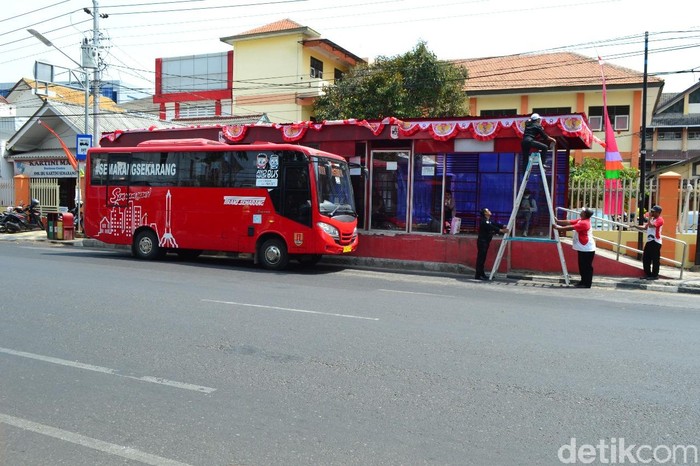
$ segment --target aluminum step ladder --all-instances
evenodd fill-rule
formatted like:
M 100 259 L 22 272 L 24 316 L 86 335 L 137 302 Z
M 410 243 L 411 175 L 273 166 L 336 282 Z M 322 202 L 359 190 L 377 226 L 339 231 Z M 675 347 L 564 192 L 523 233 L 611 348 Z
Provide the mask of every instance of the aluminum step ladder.
M 529 155 L 528 164 L 521 183 L 507 226 L 508 231 L 504 234 L 493 266 L 488 280 L 492 280 L 500 265 L 507 245 L 512 241 L 527 242 L 552 243 L 556 244 L 566 285 L 569 285 L 569 277 L 558 230 L 553 229 L 553 239 L 549 237 L 543 238 L 528 236 L 512 236 L 514 230 L 519 209 L 527 184 L 532 173 L 533 167 L 538 167 L 545 194 L 551 223 L 555 217 L 552 200 L 540 152 L 534 152 Z M 550 147 L 553 155 L 552 160 L 556 158 L 556 147 L 553 143 Z

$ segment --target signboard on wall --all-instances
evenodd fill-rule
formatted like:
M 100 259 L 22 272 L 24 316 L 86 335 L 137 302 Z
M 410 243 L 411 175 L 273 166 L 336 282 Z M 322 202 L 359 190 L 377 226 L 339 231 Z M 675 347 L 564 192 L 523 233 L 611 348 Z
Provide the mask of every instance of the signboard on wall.
M 15 175 L 26 175 L 32 178 L 77 178 L 77 172 L 73 169 L 68 160 L 38 160 L 34 161 L 14 161 L 14 169 Z

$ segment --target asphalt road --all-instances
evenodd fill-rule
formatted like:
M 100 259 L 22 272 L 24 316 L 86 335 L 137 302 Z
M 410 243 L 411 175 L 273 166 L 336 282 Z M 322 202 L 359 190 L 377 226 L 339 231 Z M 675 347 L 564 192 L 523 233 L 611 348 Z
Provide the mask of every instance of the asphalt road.
M 599 289 L 531 288 L 450 278 L 323 267 L 270 274 L 248 263 L 208 257 L 192 262 L 142 262 L 118 252 L 9 243 L 0 245 L 2 297 L 0 301 L 0 465 L 60 465 L 453 465 L 560 464 L 560 459 L 587 459 L 592 444 L 598 461 L 617 452 L 617 446 L 635 444 L 640 459 L 667 452 L 663 447 L 698 445 L 700 418 L 699 306 L 695 295 Z

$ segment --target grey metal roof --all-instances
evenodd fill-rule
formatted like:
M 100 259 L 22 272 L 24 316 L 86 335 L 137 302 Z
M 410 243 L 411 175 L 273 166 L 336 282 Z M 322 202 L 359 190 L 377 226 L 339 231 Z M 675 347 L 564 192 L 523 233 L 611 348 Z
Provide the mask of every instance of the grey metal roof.
M 27 152 L 9 154 L 5 157 L 10 161 L 15 161 L 36 160 L 40 159 L 47 160 L 66 159 L 66 155 L 62 149 L 39 149 Z
M 187 126 L 175 122 L 163 121 L 159 120 L 157 116 L 144 113 L 130 112 L 116 112 L 101 110 L 98 116 L 98 122 L 100 133 L 104 133 L 113 132 L 117 130 L 144 129 L 153 127 L 158 128 L 166 128 Z M 84 107 L 54 101 L 47 103 L 59 115 L 82 133 L 84 130 Z M 88 121 L 89 131 L 90 135 L 94 132 L 92 127 L 93 123 L 92 110 L 90 109 Z
M 689 114 L 673 113 L 671 114 L 658 114 L 653 117 L 649 128 L 660 127 L 691 127 L 700 126 L 700 114 Z
M 76 134 L 85 134 L 85 107 L 77 105 L 54 101 L 49 101 L 44 103 L 24 125 L 8 140 L 8 148 L 12 153 L 12 157 L 19 153 L 39 151 L 56 148 L 58 143 L 47 129 L 37 123 L 41 120 L 48 123 L 56 131 L 68 146 L 74 144 Z M 123 130 L 180 128 L 188 126 L 172 122 L 163 122 L 153 116 L 149 115 L 101 110 L 98 119 L 99 130 L 100 134 L 110 133 L 119 130 Z M 93 132 L 93 122 L 92 115 L 88 117 L 88 134 Z

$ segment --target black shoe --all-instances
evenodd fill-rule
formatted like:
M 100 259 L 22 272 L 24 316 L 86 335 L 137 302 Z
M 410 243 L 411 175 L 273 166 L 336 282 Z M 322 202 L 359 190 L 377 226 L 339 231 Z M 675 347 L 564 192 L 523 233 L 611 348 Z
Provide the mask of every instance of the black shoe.
M 579 282 L 574 285 L 575 288 L 590 288 L 590 286 L 588 286 L 580 282 Z

